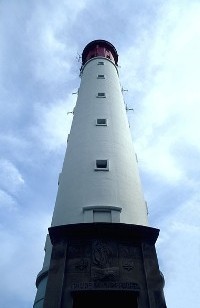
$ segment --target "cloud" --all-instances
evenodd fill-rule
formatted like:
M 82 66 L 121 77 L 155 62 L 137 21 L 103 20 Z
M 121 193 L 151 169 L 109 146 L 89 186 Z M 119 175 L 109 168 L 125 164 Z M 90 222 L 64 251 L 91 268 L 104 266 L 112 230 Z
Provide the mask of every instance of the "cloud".
M 1 259 L 0 270 L 4 278 L 0 282 L 0 289 L 5 291 L 1 293 L 0 304 L 4 308 L 6 302 L 6 307 L 30 307 L 34 300 L 34 288 L 36 276 L 40 269 L 41 265 L 41 260 L 43 257 L 44 253 L 43 249 L 45 240 L 45 234 L 49 225 L 50 217 L 49 215 L 41 210 L 37 214 L 30 210 L 28 214 L 24 215 L 23 211 L 18 211 L 15 215 L 15 219 L 12 223 L 12 227 L 8 228 L 7 224 L 0 224 L 1 255 Z M 18 283 L 14 283 L 17 279 Z
M 161 235 L 160 235 L 157 247 L 158 254 L 161 260 L 160 267 L 165 269 L 165 278 L 166 282 L 165 291 L 168 305 L 172 306 L 175 301 L 177 307 L 198 307 L 200 303 L 199 297 L 197 296 L 199 287 L 198 278 L 200 274 L 199 258 L 200 256 L 200 247 L 199 243 L 200 233 L 199 219 L 200 215 L 200 209 L 199 205 L 200 201 L 200 196 L 198 192 L 195 195 L 177 206 L 175 205 L 175 211 L 161 223 Z M 191 285 L 193 292 L 188 292 L 188 286 Z
M 45 106 L 44 104 L 39 104 L 35 105 L 35 109 L 36 125 L 32 129 L 33 134 L 43 146 L 47 151 L 58 150 L 62 146 L 66 145 L 68 134 L 70 130 L 71 124 L 73 118 L 72 114 L 66 114 L 72 111 L 75 105 L 75 101 L 76 97 L 71 95 L 66 99 L 68 100 L 54 102 Z
M 199 19 L 200 7 L 195 1 L 190 6 L 186 5 L 181 8 L 167 4 L 163 10 L 163 19 L 160 19 L 155 30 L 154 39 L 152 43 L 146 36 L 142 46 L 131 47 L 124 55 L 128 59 L 134 59 L 137 64 L 133 64 L 133 72 L 127 69 L 128 73 L 125 80 L 133 93 L 136 92 L 136 98 L 132 97 L 132 93 L 126 95 L 128 104 L 136 109 L 134 118 L 130 115 L 130 120 L 135 122 L 135 129 L 134 134 L 137 136 L 135 144 L 138 154 L 140 166 L 152 173 L 164 177 L 169 181 L 177 182 L 185 177 L 187 172 L 179 162 L 180 151 L 176 151 L 181 142 L 182 152 L 191 146 L 193 151 L 199 152 L 200 147 L 199 143 L 200 135 L 199 125 L 200 99 L 200 95 L 198 89 L 198 68 L 200 64 L 199 56 L 200 50 L 200 44 L 198 38 L 200 34 L 198 30 L 200 25 Z M 145 78 L 140 69 L 143 58 L 146 66 L 145 71 Z M 145 49 L 146 57 L 142 54 Z M 141 55 L 138 51 L 142 48 Z M 129 103 L 130 99 L 134 100 Z
M 0 189 L 0 209 L 3 211 L 8 210 L 10 212 L 15 211 L 17 207 L 17 206 L 16 202 L 13 197 L 4 191 Z
M 11 162 L 5 159 L 0 159 L 0 167 L 1 171 L 0 176 L 0 186 L 7 191 L 14 194 L 20 189 L 25 182 L 20 172 L 15 165 Z
M 35 2 L 34 9 L 32 12 L 31 17 L 27 22 L 26 32 L 27 42 L 27 49 L 28 49 L 31 62 L 31 68 L 37 82 L 49 83 L 53 83 L 58 81 L 63 82 L 69 73 L 73 56 L 75 59 L 76 53 L 74 56 L 75 41 L 73 42 L 69 36 L 69 31 L 73 28 L 73 24 L 77 21 L 77 17 L 80 11 L 87 5 L 87 1 L 78 1 L 75 6 L 67 1 L 60 1 L 59 6 L 53 1 L 48 1 L 44 6 Z

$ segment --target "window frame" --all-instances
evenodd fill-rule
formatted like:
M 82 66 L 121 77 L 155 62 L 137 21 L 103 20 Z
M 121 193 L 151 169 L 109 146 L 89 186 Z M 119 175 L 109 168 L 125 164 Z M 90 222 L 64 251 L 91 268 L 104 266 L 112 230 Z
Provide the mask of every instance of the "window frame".
M 97 79 L 105 79 L 105 75 L 103 74 L 98 74 L 97 77 Z
M 106 98 L 106 93 L 104 92 L 98 92 L 96 97 L 99 98 Z
M 108 126 L 108 123 L 107 118 L 97 118 L 96 121 L 96 126 Z M 105 123 L 98 123 L 98 120 L 105 120 Z
M 95 163 L 95 167 L 94 170 L 97 171 L 109 171 L 109 160 L 107 159 L 96 159 Z M 106 162 L 106 167 L 98 167 L 98 161 L 99 163 L 102 162 Z

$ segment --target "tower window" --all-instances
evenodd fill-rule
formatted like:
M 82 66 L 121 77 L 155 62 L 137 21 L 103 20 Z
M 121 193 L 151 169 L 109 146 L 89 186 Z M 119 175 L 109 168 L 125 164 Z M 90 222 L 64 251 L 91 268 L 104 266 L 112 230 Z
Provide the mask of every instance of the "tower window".
M 102 61 L 100 61 L 96 64 L 100 65 L 104 65 L 104 62 Z
M 106 222 L 119 223 L 120 221 L 120 214 L 122 210 L 122 208 L 120 207 L 104 205 L 94 205 L 90 206 L 84 206 L 83 209 L 84 221 L 85 223 L 100 222 Z
M 105 75 L 101 74 L 103 75 L 100 74 L 96 76 L 98 77 L 96 78 L 101 79 L 105 79 Z
M 97 95 L 97 97 L 105 98 L 106 97 L 104 92 L 99 92 Z
M 99 126 L 107 126 L 107 119 L 103 118 L 105 119 L 97 119 L 96 121 L 96 125 Z
M 111 223 L 112 221 L 111 210 L 105 210 L 99 209 L 101 210 L 95 210 L 94 208 L 93 213 L 93 221 L 96 222 L 109 222 Z
M 108 162 L 107 158 L 106 160 L 96 160 L 96 164 L 95 169 L 97 171 L 101 170 L 99 171 L 108 171 L 109 169 Z

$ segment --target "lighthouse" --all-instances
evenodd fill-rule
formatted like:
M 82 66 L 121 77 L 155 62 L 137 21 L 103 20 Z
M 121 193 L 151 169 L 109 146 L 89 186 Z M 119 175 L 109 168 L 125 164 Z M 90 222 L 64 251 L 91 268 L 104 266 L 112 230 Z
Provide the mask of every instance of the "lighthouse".
M 80 74 L 81 80 L 70 133 L 68 137 L 66 153 L 58 181 L 58 191 L 51 225 L 45 246 L 45 257 L 43 267 L 36 280 L 37 292 L 34 308 L 54 308 L 109 307 L 136 307 L 140 308 L 153 307 L 166 307 L 163 293 L 164 279 L 160 271 L 155 248 L 155 244 L 159 234 L 159 230 L 148 226 L 147 208 L 142 189 L 138 169 L 137 160 L 134 150 L 118 73 L 118 55 L 114 46 L 106 40 L 96 40 L 89 43 L 83 50 Z

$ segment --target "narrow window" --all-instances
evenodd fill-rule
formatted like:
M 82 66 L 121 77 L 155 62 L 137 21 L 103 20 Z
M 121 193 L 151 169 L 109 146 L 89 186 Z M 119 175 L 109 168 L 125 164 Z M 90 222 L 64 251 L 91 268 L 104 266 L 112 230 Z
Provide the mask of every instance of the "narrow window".
M 105 79 L 105 75 L 101 74 L 103 75 L 100 74 L 96 77 L 99 79 Z
M 104 62 L 103 61 L 99 61 L 98 64 L 99 65 L 104 65 Z
M 100 170 L 101 171 L 107 171 L 109 170 L 108 166 L 109 168 L 108 164 L 108 160 L 107 159 L 105 160 L 96 160 L 96 164 L 95 169 L 96 171 Z
M 97 97 L 105 98 L 106 97 L 104 92 L 99 92 L 97 95 Z
M 99 126 L 107 126 L 107 119 L 103 118 L 105 119 L 97 119 L 96 121 L 96 125 Z

